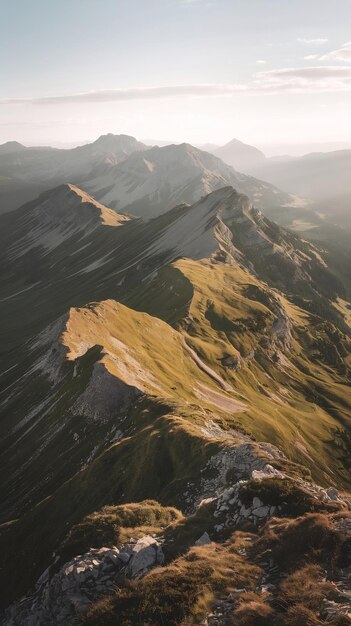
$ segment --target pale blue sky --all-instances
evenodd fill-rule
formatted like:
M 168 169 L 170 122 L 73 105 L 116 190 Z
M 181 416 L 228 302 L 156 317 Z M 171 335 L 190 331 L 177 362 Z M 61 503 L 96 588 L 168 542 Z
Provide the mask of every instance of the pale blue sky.
M 350 105 L 351 95 L 351 0 L 15 0 L 0 0 L 0 142 L 13 138 L 27 143 L 70 142 L 92 139 L 104 132 L 126 132 L 144 138 L 187 140 L 194 142 L 224 142 L 234 136 L 255 144 L 328 141 L 351 141 Z

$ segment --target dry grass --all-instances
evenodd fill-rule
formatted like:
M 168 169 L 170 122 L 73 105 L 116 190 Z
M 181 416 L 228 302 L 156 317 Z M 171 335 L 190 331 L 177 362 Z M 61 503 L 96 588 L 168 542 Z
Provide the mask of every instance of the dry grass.
M 266 550 L 270 550 L 273 558 L 283 570 L 289 570 L 307 562 L 332 563 L 338 556 L 343 541 L 340 535 L 335 529 L 329 517 L 325 514 L 308 514 L 292 520 L 282 519 L 273 519 L 265 527 L 262 535 L 255 545 L 254 550 L 256 556 L 264 555 Z
M 285 615 L 282 616 L 279 626 L 322 626 L 322 623 L 311 610 L 300 604 L 298 604 L 288 610 Z
M 81 623 L 85 626 L 100 624 L 108 626 L 118 624 L 148 626 L 191 626 L 200 623 L 209 611 L 214 597 L 226 595 L 236 587 L 254 588 L 263 573 L 257 566 L 247 563 L 237 554 L 232 546 L 221 546 L 214 543 L 200 548 L 194 548 L 168 566 L 154 570 L 141 580 L 136 581 L 110 599 L 105 599 L 91 608 Z
M 137 537 L 152 533 L 156 533 L 173 523 L 183 519 L 183 514 L 174 507 L 164 507 L 154 500 L 146 500 L 139 503 L 132 503 L 116 506 L 105 506 L 99 511 L 86 516 L 80 523 L 73 527 L 63 543 L 60 550 L 62 559 L 67 560 L 78 554 L 84 553 L 92 547 L 97 548 L 106 545 L 113 545 L 124 542 L 133 535 Z
M 278 602 L 283 610 L 289 610 L 300 604 L 304 606 L 305 608 L 315 612 L 319 611 L 323 601 L 334 588 L 330 583 L 323 581 L 323 574 L 321 568 L 315 564 L 309 564 L 288 576 L 280 585 L 278 597 Z
M 246 593 L 240 598 L 238 607 L 233 611 L 233 626 L 271 626 L 275 613 L 271 606 L 265 602 L 265 597 L 254 593 Z

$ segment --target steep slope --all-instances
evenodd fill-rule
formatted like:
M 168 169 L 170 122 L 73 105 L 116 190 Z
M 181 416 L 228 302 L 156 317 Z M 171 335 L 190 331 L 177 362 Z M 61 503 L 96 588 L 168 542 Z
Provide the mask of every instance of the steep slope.
M 272 223 L 251 205 L 247 197 L 227 187 L 213 192 L 190 206 L 183 204 L 150 221 L 127 219 L 111 211 L 71 185 L 59 187 L 0 220 L 1 278 L 1 462 L 7 469 L 2 477 L 1 496 L 5 523 L 0 527 L 0 547 L 5 566 L 0 579 L 7 603 L 28 590 L 56 554 L 57 564 L 39 582 L 34 596 L 12 609 L 16 624 L 26 623 L 22 607 L 44 607 L 44 595 L 56 603 L 57 585 L 69 580 L 60 568 L 79 553 L 88 562 L 101 559 L 89 549 L 118 544 L 125 553 L 136 528 L 125 530 L 123 541 L 113 534 L 90 537 L 82 520 L 103 507 L 155 498 L 163 505 L 178 506 L 187 516 L 178 527 L 168 529 L 165 545 L 168 561 L 185 552 L 205 531 L 219 544 L 212 549 L 223 551 L 222 542 L 248 518 L 254 530 L 271 517 L 337 511 L 347 516 L 347 498 L 336 493 L 350 483 L 350 331 L 347 292 L 327 267 L 323 251 Z M 69 550 L 66 535 L 72 529 L 84 543 Z M 78 581 L 85 568 L 75 561 L 66 565 Z M 311 472 L 314 480 L 335 490 L 328 492 L 311 482 Z M 72 611 L 63 618 L 63 623 L 72 624 Z M 76 597 L 77 609 L 88 605 Z M 12 556 L 21 554 L 21 567 Z M 54 587 L 46 588 L 56 573 Z M 103 521 L 105 531 L 113 519 Z M 202 499 L 213 499 L 199 507 Z
M 230 165 L 235 169 L 246 174 L 251 173 L 254 167 L 258 167 L 265 164 L 266 158 L 263 152 L 254 147 L 244 143 L 236 139 L 234 139 L 223 146 L 214 150 L 208 150 Z
M 154 217 L 181 203 L 192 204 L 212 191 L 228 185 L 247 195 L 259 207 L 269 209 L 300 205 L 303 201 L 289 194 L 283 193 L 269 184 L 237 172 L 215 156 L 186 144 L 155 147 L 142 153 L 136 153 L 104 175 L 99 170 L 96 175 L 92 173 L 88 179 L 84 181 L 83 187 L 104 203 L 121 211 L 146 218 Z
M 94 143 L 71 149 L 35 148 L 26 148 L 15 142 L 0 147 L 0 213 L 6 212 L 18 207 L 24 202 L 34 199 L 38 193 L 56 185 L 69 182 L 77 182 L 87 176 L 93 168 L 100 168 L 104 171 L 120 162 L 135 151 L 144 150 L 146 146 L 132 137 L 121 135 L 108 134 L 99 138 Z

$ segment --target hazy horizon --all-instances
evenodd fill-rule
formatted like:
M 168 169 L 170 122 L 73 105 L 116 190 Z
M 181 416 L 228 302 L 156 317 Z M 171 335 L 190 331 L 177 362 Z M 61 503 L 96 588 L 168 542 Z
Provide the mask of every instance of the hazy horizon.
M 289 156 L 296 157 L 315 152 L 332 152 L 342 150 L 351 150 L 351 141 L 347 142 L 336 142 L 287 143 L 265 144 L 255 143 L 254 147 L 262 151 L 268 158 L 272 158 L 280 156 Z M 92 143 L 98 139 L 98 135 L 81 141 L 61 141 L 54 139 L 49 139 L 45 142 L 36 141 L 30 142 L 18 142 L 27 147 L 51 147 L 61 149 L 71 149 Z M 153 139 L 140 137 L 136 137 L 136 139 L 149 146 L 157 145 L 162 146 L 174 144 L 188 143 L 193 144 L 187 137 L 180 141 L 171 139 L 157 138 Z M 203 143 L 194 142 L 195 146 L 206 151 L 209 150 L 208 146 L 213 145 L 215 150 L 216 145 L 209 142 Z M 233 139 L 237 139 L 243 143 L 250 145 L 243 138 L 231 137 L 224 143 L 229 143 Z M 5 143 L 18 140 L 8 139 Z M 119 134 L 127 134 L 122 132 Z M 221 147 L 219 143 L 217 147 Z
M 78 0 L 73 4 L 67 0 L 49 6 L 44 0 L 3 2 L 0 47 L 4 65 L 0 90 L 0 143 L 15 139 L 26 144 L 80 144 L 109 132 L 179 142 L 224 144 L 234 137 L 274 154 L 309 152 L 308 147 L 320 144 L 351 145 L 351 53 L 350 32 L 351 6 L 348 0 L 311 0 L 307 5 L 300 0 L 293 3 L 277 3 L 273 0 L 251 0 L 244 5 L 237 0 L 151 0 L 107 1 L 102 5 L 95 0 Z

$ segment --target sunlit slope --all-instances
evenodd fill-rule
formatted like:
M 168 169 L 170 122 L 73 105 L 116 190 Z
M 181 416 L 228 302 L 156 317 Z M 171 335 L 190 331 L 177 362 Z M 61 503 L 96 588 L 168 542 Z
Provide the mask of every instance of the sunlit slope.
M 205 363 L 216 372 L 228 387 L 236 391 L 246 406 L 246 411 L 240 414 L 240 424 L 257 439 L 269 441 L 281 447 L 290 459 L 309 466 L 317 479 L 322 482 L 326 479 L 347 484 L 349 477 L 348 460 L 350 452 L 351 409 L 349 368 L 350 364 L 350 339 L 332 325 L 290 303 L 281 292 L 271 289 L 246 270 L 237 266 L 206 261 L 196 262 L 184 259 L 176 262 L 168 272 L 160 277 L 159 290 L 157 282 L 150 286 L 150 299 L 143 304 L 155 313 L 159 301 L 160 315 L 175 325 L 185 338 L 186 342 Z M 176 320 L 173 311 L 179 306 L 184 307 L 184 288 L 189 295 L 189 282 L 192 287 L 192 296 L 188 301 L 186 314 Z M 169 294 L 172 304 L 171 311 L 165 305 L 165 291 Z M 136 292 L 132 300 L 135 306 L 142 305 Z M 178 272 L 186 279 L 181 283 Z
M 154 498 L 190 513 L 200 502 L 268 465 L 294 476 L 311 476 L 323 484 L 345 488 L 350 482 L 350 322 L 347 288 L 333 276 L 323 250 L 276 226 L 230 186 L 216 191 L 190 206 L 182 205 L 147 223 L 115 214 L 73 186 L 61 186 L 4 219 L 8 238 L 0 232 L 2 272 L 1 281 L 1 460 L 7 472 L 2 477 L 1 495 L 3 520 L 13 520 L 2 528 L 2 552 L 6 552 L 5 585 L 10 595 L 24 592 L 50 561 L 52 554 L 71 526 L 103 505 Z M 16 545 L 25 567 L 18 570 L 6 545 Z
M 48 338 L 40 364 L 43 388 L 38 391 L 38 399 L 46 395 L 47 407 L 37 407 L 35 418 L 18 426 L 8 467 L 14 470 L 13 489 L 27 512 L 13 528 L 14 540 L 24 545 L 28 568 L 23 577 L 23 585 L 44 566 L 50 552 L 68 527 L 86 514 L 110 502 L 126 502 L 156 496 L 164 503 L 172 502 L 186 510 L 234 477 L 248 477 L 252 469 L 268 462 L 278 468 L 289 467 L 289 473 L 311 471 L 314 478 L 325 484 L 347 485 L 349 481 L 349 446 L 348 439 L 350 407 L 346 358 L 337 358 L 334 363 L 327 362 L 324 348 L 332 345 L 322 321 L 288 302 L 284 296 L 235 263 L 225 264 L 214 259 L 199 261 L 181 259 L 162 270 L 150 285 L 150 300 L 143 299 L 144 309 L 152 308 L 153 315 L 126 307 L 113 299 L 72 309 Z M 23 383 L 22 405 L 30 400 L 29 389 L 35 394 L 33 376 Z M 29 458 L 37 448 L 41 453 L 29 464 L 20 467 L 20 459 L 26 449 Z M 28 531 L 37 545 L 37 563 L 29 566 L 31 547 Z M 28 494 L 37 502 L 45 494 L 49 497 L 30 510 Z M 130 295 L 137 307 L 144 287 Z M 348 347 L 347 339 L 334 329 L 342 346 Z M 306 470 L 289 465 L 289 460 L 304 465 Z M 286 455 L 287 461 L 271 444 L 277 445 Z M 22 454 L 13 453 L 20 442 Z M 167 292 L 173 308 L 168 308 Z
M 218 190 L 190 207 L 183 205 L 147 224 L 119 216 L 72 186 L 61 186 L 6 218 L 9 237 L 2 242 L 3 273 L 1 278 L 2 386 L 0 397 L 2 442 L 2 458 L 10 470 L 3 483 L 4 512 L 31 505 L 92 460 L 119 434 L 121 420 L 139 394 L 193 404 L 218 415 L 225 428 L 240 425 L 257 438 L 275 442 L 294 460 L 304 461 L 322 482 L 325 458 L 331 459 L 328 465 L 329 480 L 342 484 L 348 479 L 349 422 L 348 373 L 350 346 L 347 337 L 348 307 L 343 286 L 335 281 L 318 248 L 277 227 L 251 206 L 246 197 L 229 188 Z M 44 464 L 46 474 L 37 480 Z M 61 458 L 60 464 L 55 463 L 55 454 Z

